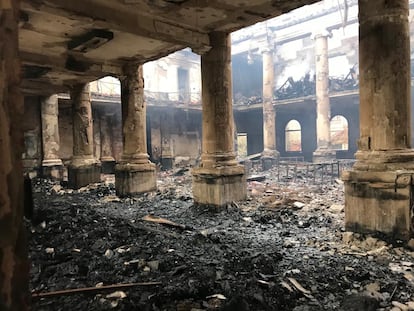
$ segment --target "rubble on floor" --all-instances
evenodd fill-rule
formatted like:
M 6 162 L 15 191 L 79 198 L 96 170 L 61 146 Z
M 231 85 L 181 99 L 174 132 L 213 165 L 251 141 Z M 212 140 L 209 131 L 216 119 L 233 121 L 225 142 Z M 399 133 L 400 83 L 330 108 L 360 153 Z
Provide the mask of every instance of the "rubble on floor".
M 260 174 L 266 177 L 248 182 L 249 198 L 244 202 L 235 202 L 222 209 L 216 209 L 194 205 L 191 196 L 191 170 L 159 172 L 158 191 L 131 198 L 118 198 L 115 194 L 113 175 L 104 175 L 102 183 L 71 191 L 55 183 L 40 179 L 34 180 L 36 208 L 33 223 L 27 225 L 30 231 L 31 285 L 33 293 L 53 293 L 49 296 L 33 298 L 33 310 L 178 310 L 182 311 L 213 310 L 348 310 L 414 310 L 414 251 L 401 241 L 384 241 L 378 238 L 344 231 L 343 185 L 335 181 L 322 184 L 313 183 L 304 177 L 294 182 L 277 182 L 275 169 Z M 70 289 L 86 289 L 74 293 Z M 65 290 L 64 294 L 52 292 Z

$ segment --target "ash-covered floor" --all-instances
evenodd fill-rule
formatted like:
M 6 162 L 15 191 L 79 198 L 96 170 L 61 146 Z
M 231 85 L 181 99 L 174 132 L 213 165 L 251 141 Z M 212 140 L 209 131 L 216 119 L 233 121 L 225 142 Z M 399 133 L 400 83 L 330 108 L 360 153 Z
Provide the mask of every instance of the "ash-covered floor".
M 344 232 L 343 185 L 337 180 L 326 180 L 324 185 L 297 174 L 298 178 L 277 182 L 277 168 L 264 173 L 265 180 L 248 182 L 249 196 L 248 201 L 235 203 L 219 210 L 193 206 L 191 195 L 191 174 L 185 169 L 158 173 L 158 191 L 133 198 L 118 199 L 115 194 L 113 176 L 104 175 L 105 182 L 74 191 L 62 187 L 57 183 L 39 179 L 33 181 L 36 210 L 33 225 L 27 224 L 30 231 L 31 285 L 33 293 L 44 293 L 70 289 L 125 284 L 131 286 L 76 293 L 64 292 L 54 296 L 33 299 L 33 310 L 175 310 L 183 311 L 212 310 L 296 310 L 414 310 L 414 253 L 402 241 L 385 242 L 380 239 Z M 176 226 L 149 221 L 148 215 L 172 221 Z

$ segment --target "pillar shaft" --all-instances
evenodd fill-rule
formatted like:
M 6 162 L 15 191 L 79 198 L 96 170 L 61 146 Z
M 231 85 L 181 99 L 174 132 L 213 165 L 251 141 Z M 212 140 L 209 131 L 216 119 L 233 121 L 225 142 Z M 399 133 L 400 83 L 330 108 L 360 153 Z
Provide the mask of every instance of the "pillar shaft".
M 161 155 L 160 160 L 163 171 L 164 170 L 172 169 L 174 162 L 173 141 L 171 135 L 172 129 L 172 125 L 170 120 L 174 120 L 174 116 L 170 114 L 165 115 L 161 116 L 160 132 L 161 136 Z
M 316 89 L 317 111 L 317 148 L 330 148 L 330 112 L 329 89 L 329 77 L 328 54 L 328 37 L 325 35 L 317 35 L 315 38 L 315 53 L 316 75 Z
M 60 142 L 59 130 L 58 115 L 58 98 L 57 93 L 48 97 L 41 98 L 41 114 L 42 136 L 42 147 L 43 151 L 42 170 L 42 176 L 48 178 L 61 179 L 63 176 L 63 163 L 59 156 Z
M 102 170 L 102 173 L 107 174 L 113 174 L 115 166 L 115 159 L 113 155 L 113 147 L 112 140 L 113 142 L 112 127 L 112 120 L 113 114 L 108 114 L 104 112 L 101 116 L 100 121 L 100 137 L 101 139 L 100 158 Z
M 41 106 L 42 135 L 43 156 L 43 160 L 42 165 L 62 165 L 62 161 L 59 157 L 60 139 L 59 135 L 58 114 L 58 96 L 55 94 L 48 97 L 42 99 Z
M 275 112 L 273 106 L 273 95 L 274 77 L 274 73 L 273 50 L 268 49 L 263 52 L 263 123 L 264 155 L 273 156 L 273 154 L 276 150 L 276 133 L 275 116 Z
M 383 1 L 360 1 L 360 40 L 359 45 L 360 79 L 360 150 L 382 150 L 410 148 L 410 88 L 410 43 L 408 17 L 408 0 L 396 0 L 388 5 Z
M 20 92 L 20 64 L 18 48 L 19 1 L 15 0 L 1 1 L 0 12 L 0 61 L 1 65 L 0 72 L 0 191 L 0 310 L 29 310 L 29 266 L 25 235 L 26 229 L 23 223 L 23 175 L 21 162 L 23 147 L 22 119 L 23 115 L 23 98 Z
M 93 183 L 100 181 L 100 163 L 94 156 L 93 127 L 91 103 L 89 87 L 89 84 L 80 84 L 74 86 L 71 91 L 73 127 L 73 156 L 68 171 L 68 180 L 69 186 L 75 189 Z
M 212 32 L 210 36 L 211 50 L 205 54 L 201 56 L 202 88 L 202 152 L 200 168 L 193 169 L 193 188 L 194 200 L 198 203 L 215 205 L 220 206 L 232 201 L 244 199 L 246 195 L 246 187 L 243 167 L 237 164 L 234 148 L 234 129 L 232 102 L 231 57 L 231 43 L 229 34 L 220 32 Z
M 381 232 L 397 238 L 408 238 L 413 234 L 412 201 L 413 193 L 412 180 L 414 176 L 414 153 L 410 146 L 410 51 L 408 13 L 409 13 L 408 0 L 383 1 L 373 0 L 359 0 L 359 32 L 360 48 L 359 55 L 360 77 L 360 138 L 356 155 L 357 160 L 352 170 L 344 172 L 342 177 L 345 184 L 345 225 L 348 230 L 367 232 Z
M 203 167 L 213 167 L 219 165 L 236 165 L 233 141 L 233 121 L 232 98 L 231 56 L 230 41 L 230 36 L 224 33 L 213 33 L 210 37 L 213 48 L 207 53 L 201 57 L 202 89 L 202 163 Z
M 156 189 L 156 176 L 155 165 L 149 161 L 149 157 L 147 153 L 146 114 L 146 104 L 144 100 L 144 87 L 143 68 L 141 64 L 131 63 L 123 67 L 124 75 L 121 79 L 121 93 L 122 111 L 123 133 L 123 153 L 120 163 L 115 166 L 115 181 L 116 191 L 119 196 L 126 196 L 151 191 Z
M 334 150 L 331 149 L 330 134 L 330 117 L 329 80 L 328 44 L 328 33 L 326 32 L 315 34 L 315 58 L 316 80 L 316 104 L 317 116 L 316 120 L 317 142 L 317 149 L 314 153 L 313 157 L 315 162 L 321 162 L 334 159 L 336 154 Z
M 93 132 L 92 115 L 91 102 L 89 88 L 89 84 L 83 84 L 74 86 L 71 92 L 71 97 L 73 105 L 73 157 L 93 158 Z
M 103 114 L 100 120 L 101 142 L 101 161 L 114 161 L 112 143 L 112 134 L 111 136 L 112 130 L 111 115 Z
M 144 100 L 144 82 L 142 65 L 132 64 L 124 68 L 125 75 L 121 82 L 122 120 L 123 118 L 123 150 L 122 161 L 133 163 L 149 163 L 147 151 L 146 122 L 146 104 Z

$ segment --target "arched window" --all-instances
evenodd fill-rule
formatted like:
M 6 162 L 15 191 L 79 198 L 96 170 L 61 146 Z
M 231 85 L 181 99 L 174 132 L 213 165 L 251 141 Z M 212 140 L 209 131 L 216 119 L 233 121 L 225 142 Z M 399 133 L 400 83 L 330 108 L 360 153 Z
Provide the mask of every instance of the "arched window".
M 301 127 L 300 123 L 296 120 L 290 120 L 286 126 L 285 131 L 285 148 L 287 152 L 300 152 L 302 151 L 301 144 Z
M 330 135 L 332 148 L 335 150 L 348 150 L 348 122 L 346 118 L 341 115 L 336 115 L 331 119 L 330 124 Z

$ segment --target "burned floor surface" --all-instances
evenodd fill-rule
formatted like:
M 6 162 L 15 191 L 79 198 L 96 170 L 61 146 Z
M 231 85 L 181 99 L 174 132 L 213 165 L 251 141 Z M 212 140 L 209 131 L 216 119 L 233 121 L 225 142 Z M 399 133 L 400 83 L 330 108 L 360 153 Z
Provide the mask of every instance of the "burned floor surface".
M 76 191 L 71 191 L 45 180 L 34 180 L 36 210 L 33 225 L 28 225 L 30 231 L 31 287 L 34 292 L 50 292 L 58 290 L 140 282 L 160 282 L 160 285 L 145 285 L 80 294 L 33 299 L 33 310 L 297 310 L 403 310 L 414 303 L 414 253 L 396 240 L 392 245 L 379 239 L 343 232 L 343 186 L 339 183 L 316 185 L 299 178 L 295 183 L 279 183 L 275 181 L 276 171 L 270 171 L 263 182 L 249 181 L 249 199 L 218 210 L 194 206 L 191 197 L 191 174 L 158 173 L 159 191 L 134 198 L 117 199 L 111 180 Z M 147 215 L 165 218 L 181 226 L 169 226 L 144 220 Z

